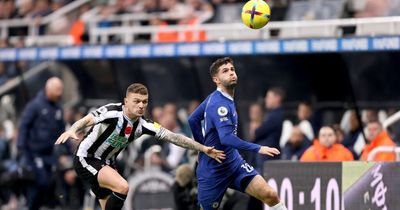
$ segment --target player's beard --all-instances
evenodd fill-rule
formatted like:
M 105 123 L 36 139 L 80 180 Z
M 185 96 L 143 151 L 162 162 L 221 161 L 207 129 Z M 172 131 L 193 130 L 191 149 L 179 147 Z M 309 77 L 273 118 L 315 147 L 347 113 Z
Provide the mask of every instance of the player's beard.
M 224 83 L 223 81 L 223 86 L 228 89 L 234 89 L 236 87 L 237 83 L 237 81 L 225 81 Z

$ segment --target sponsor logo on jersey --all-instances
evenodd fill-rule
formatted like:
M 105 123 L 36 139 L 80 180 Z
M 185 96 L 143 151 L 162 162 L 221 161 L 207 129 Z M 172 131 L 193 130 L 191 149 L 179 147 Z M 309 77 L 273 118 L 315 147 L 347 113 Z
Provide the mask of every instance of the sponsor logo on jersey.
M 220 107 L 219 107 L 217 111 L 219 116 L 226 116 L 228 113 L 228 109 L 226 107 L 222 106 Z
M 107 140 L 107 142 L 113 147 L 118 148 L 122 149 L 120 148 L 125 148 L 128 144 L 128 139 L 124 137 L 117 135 L 119 134 L 113 133 Z

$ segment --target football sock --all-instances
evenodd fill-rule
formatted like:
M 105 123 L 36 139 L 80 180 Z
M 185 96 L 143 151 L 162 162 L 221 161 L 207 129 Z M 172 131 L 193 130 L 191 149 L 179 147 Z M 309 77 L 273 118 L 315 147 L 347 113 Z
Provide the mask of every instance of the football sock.
M 124 204 L 125 198 L 126 200 L 127 195 L 121 194 L 116 192 L 112 192 L 112 193 L 107 201 L 105 208 L 105 210 L 121 210 Z
M 287 210 L 287 209 L 281 201 L 280 203 L 279 203 L 274 206 L 270 207 L 270 210 Z

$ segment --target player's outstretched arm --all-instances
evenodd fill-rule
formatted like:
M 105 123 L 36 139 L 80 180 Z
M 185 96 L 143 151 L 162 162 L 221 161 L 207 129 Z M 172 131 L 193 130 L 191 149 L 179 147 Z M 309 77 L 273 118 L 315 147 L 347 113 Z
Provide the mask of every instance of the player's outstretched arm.
M 273 156 L 281 154 L 280 153 L 280 151 L 278 149 L 266 146 L 261 146 L 259 152 L 257 152 L 264 155 L 268 155 L 273 157 Z
M 202 152 L 206 154 L 210 157 L 221 163 L 224 158 L 225 160 L 225 155 L 223 151 L 218 150 L 211 147 L 205 146 L 183 135 L 174 133 L 166 129 L 165 130 L 165 134 L 161 139 L 182 147 L 189 149 L 196 150 Z
M 74 123 L 69 130 L 66 131 L 62 134 L 60 136 L 55 143 L 56 144 L 60 144 L 64 143 L 70 138 L 77 140 L 79 139 L 77 135 L 78 131 L 79 131 L 85 128 L 93 125 L 95 121 L 93 115 L 89 114 L 83 118 Z

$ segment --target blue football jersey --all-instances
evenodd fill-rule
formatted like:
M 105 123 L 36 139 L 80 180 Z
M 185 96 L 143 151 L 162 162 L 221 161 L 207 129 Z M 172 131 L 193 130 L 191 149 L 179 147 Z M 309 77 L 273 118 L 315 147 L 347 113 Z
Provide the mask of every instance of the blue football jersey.
M 243 160 L 237 149 L 242 149 L 254 151 L 258 151 L 261 146 L 250 143 L 237 138 L 238 117 L 233 98 L 227 94 L 218 89 L 209 95 L 193 113 L 189 118 L 189 122 L 194 138 L 201 143 L 207 146 L 213 147 L 219 150 L 223 150 L 226 155 L 226 158 L 221 164 L 201 152 L 199 156 L 199 163 L 197 171 L 198 178 L 205 178 L 222 176 L 226 176 L 238 168 L 242 164 Z

